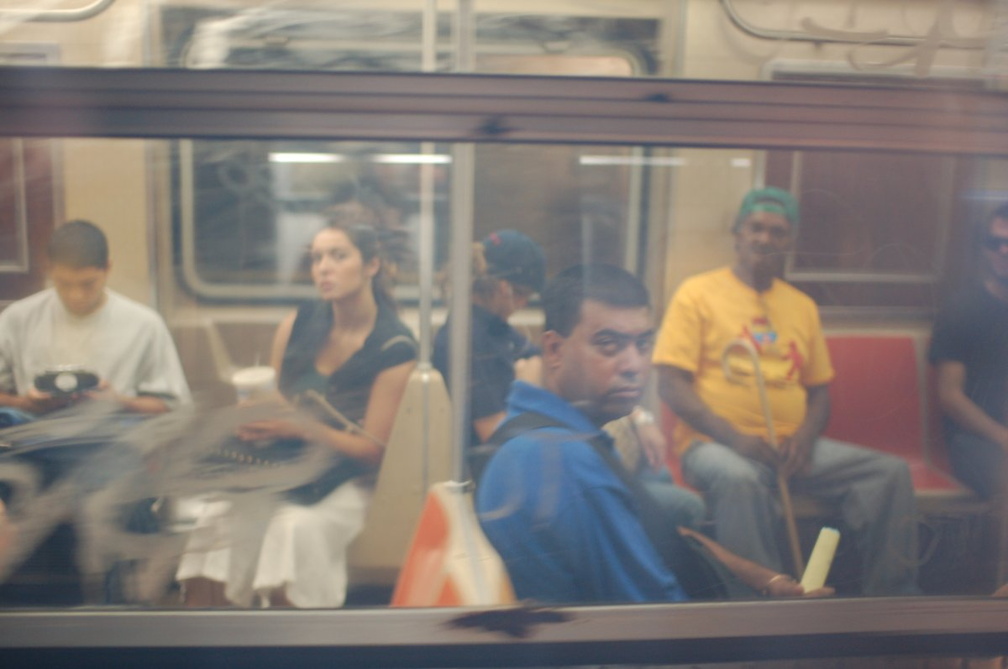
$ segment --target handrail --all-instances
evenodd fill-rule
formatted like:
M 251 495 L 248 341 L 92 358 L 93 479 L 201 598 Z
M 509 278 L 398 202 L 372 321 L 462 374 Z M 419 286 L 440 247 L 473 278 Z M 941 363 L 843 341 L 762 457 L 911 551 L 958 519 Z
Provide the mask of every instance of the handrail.
M 75 9 L 50 9 L 34 10 L 0 9 L 0 20 L 20 20 L 30 22 L 73 22 L 87 20 L 102 13 L 113 4 L 116 0 L 96 0 L 89 5 Z
M 826 43 L 883 46 L 917 46 L 934 39 L 932 35 L 921 36 L 893 35 L 884 30 L 867 32 L 830 30 L 817 25 L 810 19 L 803 19 L 801 24 L 807 31 L 769 29 L 757 26 L 745 20 L 738 12 L 733 0 L 721 0 L 721 4 L 727 16 L 736 27 L 753 37 L 769 40 L 810 42 L 820 44 Z M 981 50 L 986 48 L 987 41 L 977 38 L 946 38 L 941 40 L 941 46 L 951 48 L 965 50 Z

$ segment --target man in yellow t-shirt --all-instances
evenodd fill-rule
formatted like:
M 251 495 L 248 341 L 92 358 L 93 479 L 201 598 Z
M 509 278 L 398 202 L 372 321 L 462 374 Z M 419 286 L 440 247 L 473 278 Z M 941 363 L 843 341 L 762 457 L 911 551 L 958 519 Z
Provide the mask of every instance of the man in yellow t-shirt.
M 776 470 L 781 467 L 792 489 L 838 504 L 847 526 L 854 531 L 864 563 L 862 593 L 875 595 L 916 593 L 917 534 L 914 495 L 908 467 L 902 459 L 822 437 L 830 412 L 828 385 L 834 376 L 814 300 L 779 278 L 798 223 L 798 204 L 788 192 L 773 188 L 752 190 L 744 199 L 734 226 L 736 258 L 733 265 L 688 278 L 679 288 L 665 314 L 653 357 L 658 370 L 660 396 L 680 418 L 675 437 L 686 481 L 703 492 L 714 521 L 718 540 L 731 550 L 747 558 L 780 570 L 783 566 L 777 540 Z M 736 346 L 727 360 L 732 379 L 725 376 L 721 358 L 728 345 L 739 340 L 747 341 L 758 355 L 780 451 L 772 449 L 750 358 Z

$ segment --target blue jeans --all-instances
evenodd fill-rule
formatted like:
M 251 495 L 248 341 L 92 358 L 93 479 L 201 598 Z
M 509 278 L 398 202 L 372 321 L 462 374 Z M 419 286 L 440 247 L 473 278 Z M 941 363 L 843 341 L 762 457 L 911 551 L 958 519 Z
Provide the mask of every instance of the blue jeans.
M 662 509 L 663 517 L 671 518 L 676 526 L 683 526 L 693 529 L 699 529 L 706 516 L 706 506 L 702 498 L 693 492 L 674 483 L 667 469 L 663 468 L 657 471 L 645 466 L 636 475 L 637 479 L 641 482 L 649 494 Z
M 916 582 L 918 557 L 916 504 L 909 469 L 903 460 L 880 452 L 821 437 L 814 445 L 807 474 L 793 476 L 789 482 L 791 492 L 808 495 L 838 507 L 845 525 L 853 532 L 863 561 L 862 593 L 869 595 L 919 594 Z M 740 455 L 727 446 L 711 442 L 694 442 L 682 457 L 684 477 L 689 484 L 702 491 L 711 510 L 718 541 L 739 555 L 779 571 L 783 570 L 783 563 L 776 537 L 780 514 L 776 491 L 776 473 L 768 466 Z
M 21 425 L 32 421 L 36 419 L 35 415 L 21 410 L 9 407 L 0 407 L 0 429 L 10 427 Z
M 954 429 L 948 437 L 948 451 L 949 459 L 956 477 L 984 499 L 990 499 L 1005 486 L 1005 453 L 998 445 L 972 433 Z

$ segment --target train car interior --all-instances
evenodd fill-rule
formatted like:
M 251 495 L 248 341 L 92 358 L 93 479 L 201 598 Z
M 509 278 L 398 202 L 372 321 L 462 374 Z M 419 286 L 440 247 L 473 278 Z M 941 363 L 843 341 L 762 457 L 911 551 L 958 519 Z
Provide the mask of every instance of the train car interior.
M 948 407 L 948 368 L 934 358 L 937 319 L 1002 273 L 1008 302 L 1008 237 L 995 234 L 1008 193 L 1008 3 L 993 0 L 271 0 L 0 0 L 0 409 L 23 407 L 16 368 L 36 377 L 88 367 L 70 354 L 55 367 L 12 353 L 26 299 L 59 286 L 52 237 L 68 221 L 91 221 L 108 238 L 107 289 L 162 323 L 191 398 L 151 392 L 168 412 L 146 420 L 110 418 L 74 400 L 53 420 L 0 423 L 0 656 L 22 665 L 223 663 L 388 666 L 744 665 L 962 667 L 1007 666 L 1008 591 L 1008 464 L 994 493 L 965 479 Z M 602 263 L 622 268 L 646 287 L 659 343 L 683 282 L 744 259 L 744 197 L 753 192 L 788 192 L 797 203 L 774 276 L 808 296 L 832 371 L 823 436 L 885 454 L 908 467 L 914 513 L 901 522 L 917 543 L 906 556 L 885 536 L 861 544 L 849 502 L 800 487 L 772 507 L 783 573 L 801 572 L 824 526 L 841 532 L 824 598 L 710 603 L 545 604 L 528 599 L 479 527 L 466 444 L 486 440 L 471 404 L 489 392 L 475 372 L 475 320 L 450 317 L 482 305 L 480 277 L 500 240 L 529 239 L 541 252 L 545 282 L 573 265 Z M 268 514 L 288 492 L 313 482 L 325 454 L 306 448 L 291 460 L 271 460 L 263 443 L 222 466 L 216 442 L 237 441 L 250 417 L 275 422 L 269 439 L 312 441 L 283 426 L 306 419 L 335 429 L 343 461 L 368 464 L 301 508 L 353 487 L 357 528 L 331 553 L 343 577 L 332 600 L 320 580 L 278 599 L 255 586 L 202 599 L 196 583 L 220 567 L 189 560 L 200 541 L 237 555 L 262 538 L 265 526 L 215 536 L 216 505 Z M 690 472 L 689 414 L 672 409 L 654 372 L 637 404 L 653 414 L 662 444 L 655 467 L 708 503 L 697 531 L 720 540 L 711 493 Z M 299 338 L 317 335 L 316 311 L 331 330 L 313 344 L 335 356 L 309 359 L 313 401 L 254 415 L 240 372 L 261 369 L 287 396 Z M 344 261 L 318 241 L 335 235 L 360 251 L 372 330 L 341 330 L 342 286 L 318 268 Z M 50 440 L 65 449 L 76 435 L 87 444 L 113 442 L 134 455 L 117 461 L 101 450 L 65 478 L 25 464 Z M 372 345 L 381 320 L 400 333 L 373 355 L 383 360 L 404 341 L 412 352 L 385 364 L 344 407 L 338 375 Z M 503 319 L 523 342 L 546 342 L 541 280 L 513 294 Z M 914 596 L 865 597 L 871 550 L 881 550 L 914 574 Z M 66 350 L 88 349 L 93 327 L 71 321 Z M 766 306 L 750 342 L 776 341 L 775 317 Z M 1008 433 L 1008 384 L 1004 381 L 1002 414 L 987 421 Z M 377 389 L 392 383 L 394 402 L 375 400 Z M 380 241 L 369 256 L 359 227 Z M 146 368 L 161 363 L 125 344 Z M 807 350 L 784 355 L 800 368 Z

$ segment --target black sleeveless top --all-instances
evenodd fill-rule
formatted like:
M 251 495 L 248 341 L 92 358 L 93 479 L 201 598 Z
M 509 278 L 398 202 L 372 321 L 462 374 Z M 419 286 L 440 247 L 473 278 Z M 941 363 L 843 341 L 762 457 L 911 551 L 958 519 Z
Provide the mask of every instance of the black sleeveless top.
M 417 344 L 411 331 L 398 318 L 391 308 L 379 302 L 375 326 L 361 348 L 328 377 L 319 373 L 315 366 L 316 355 L 327 339 L 333 323 L 333 310 L 328 302 L 314 301 L 299 308 L 282 361 L 279 389 L 284 396 L 296 404 L 299 396 L 311 388 L 320 392 L 332 406 L 358 425 L 362 423 L 375 379 L 383 370 L 417 359 Z M 315 482 L 289 492 L 290 498 L 303 503 L 313 503 L 326 495 L 339 484 L 354 477 L 371 472 L 376 468 L 354 459 L 337 455 L 331 467 Z M 334 427 L 344 429 L 330 415 L 312 411 L 319 419 Z M 303 403 L 308 408 L 312 403 Z

